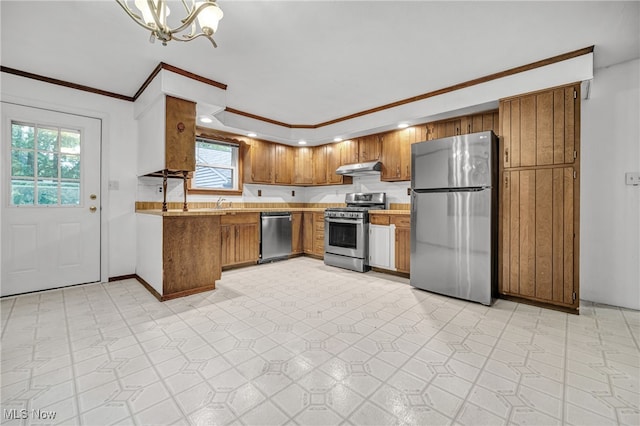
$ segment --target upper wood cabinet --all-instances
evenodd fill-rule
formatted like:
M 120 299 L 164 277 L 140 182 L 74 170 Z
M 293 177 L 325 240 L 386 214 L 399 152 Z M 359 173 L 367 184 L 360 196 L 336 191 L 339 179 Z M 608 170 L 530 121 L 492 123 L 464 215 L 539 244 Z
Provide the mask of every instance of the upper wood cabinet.
M 379 134 L 374 134 L 358 138 L 358 162 L 368 162 L 372 161 L 379 160 L 381 155 L 381 143 Z
M 336 169 L 341 166 L 341 144 L 325 144 L 326 164 L 326 182 L 329 184 L 339 184 L 343 183 L 343 176 L 335 173 Z
M 195 165 L 196 103 L 170 96 L 159 97 L 138 119 L 138 175 L 152 174 L 166 170 L 174 172 L 179 171 L 195 171 Z
M 572 164 L 578 156 L 577 152 L 579 129 L 580 85 L 576 84 L 530 94 L 515 98 L 500 101 L 502 148 L 502 164 L 504 168 Z
M 294 153 L 293 166 L 294 173 L 293 178 L 293 184 L 302 185 L 311 185 L 313 182 L 313 170 L 312 166 L 313 158 L 313 149 L 310 147 L 299 147 L 297 148 L 293 148 Z
M 357 138 L 352 140 L 346 140 L 339 143 L 341 152 L 341 165 L 359 163 L 359 142 Z
M 289 184 L 293 183 L 294 158 L 293 147 L 287 145 L 275 144 L 274 151 L 274 159 L 275 157 L 274 166 L 275 170 L 274 183 L 279 184 Z
M 317 185 L 326 184 L 327 182 L 327 154 L 326 149 L 327 145 L 322 145 L 313 147 L 313 159 L 312 163 L 313 175 L 313 184 Z
M 494 110 L 467 116 L 457 117 L 452 119 L 429 123 L 426 126 L 426 136 L 424 140 L 431 140 L 465 134 L 474 133 L 491 130 L 496 134 L 500 134 L 499 123 L 499 112 Z
M 196 120 L 196 104 L 192 102 L 170 96 L 166 96 L 166 116 L 165 127 L 166 147 L 165 151 L 166 165 L 167 169 L 179 171 L 195 171 L 195 142 Z
M 381 154 L 380 159 L 382 163 L 381 180 L 386 181 L 406 181 L 411 179 L 411 172 L 410 168 L 411 160 L 411 145 L 415 140 L 415 129 L 409 128 L 383 134 L 381 138 Z
M 247 143 L 244 155 L 244 181 L 248 183 L 273 183 L 274 160 L 275 144 L 268 142 L 255 139 L 252 139 Z

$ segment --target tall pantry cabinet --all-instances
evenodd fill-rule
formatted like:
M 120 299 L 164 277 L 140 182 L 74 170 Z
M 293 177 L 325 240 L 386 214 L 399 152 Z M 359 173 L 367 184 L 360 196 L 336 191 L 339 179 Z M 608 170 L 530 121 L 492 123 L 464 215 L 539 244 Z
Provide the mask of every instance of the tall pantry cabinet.
M 573 84 L 561 87 L 501 100 L 499 107 L 501 129 L 500 170 L 499 279 L 499 287 L 501 294 L 554 305 L 577 312 L 579 305 L 579 281 L 578 270 L 580 107 L 580 84 Z

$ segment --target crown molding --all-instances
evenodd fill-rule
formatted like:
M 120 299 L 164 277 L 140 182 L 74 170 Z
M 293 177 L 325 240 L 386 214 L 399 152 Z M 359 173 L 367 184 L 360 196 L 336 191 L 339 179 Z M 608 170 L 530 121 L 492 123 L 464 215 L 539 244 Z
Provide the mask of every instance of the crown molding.
M 238 115 L 290 129 L 315 129 L 350 120 L 367 115 L 401 106 L 484 83 L 546 66 L 588 54 L 594 53 L 594 45 L 513 68 L 484 76 L 440 89 L 397 101 L 316 124 L 291 124 L 250 113 L 226 106 L 225 111 L 232 114 Z M 87 86 L 48 77 L 0 65 L 0 71 L 28 78 L 122 100 L 132 102 L 139 98 L 155 77 L 163 69 L 226 91 L 227 85 L 201 76 L 168 64 L 160 62 L 132 97 Z

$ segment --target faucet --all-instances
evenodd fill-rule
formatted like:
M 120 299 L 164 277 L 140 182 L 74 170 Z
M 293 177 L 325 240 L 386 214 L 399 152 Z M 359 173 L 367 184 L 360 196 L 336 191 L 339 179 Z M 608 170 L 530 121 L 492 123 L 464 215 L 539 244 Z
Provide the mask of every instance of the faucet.
M 225 199 L 223 197 L 219 197 L 217 201 L 216 202 L 216 209 L 218 209 L 222 208 L 222 203 Z

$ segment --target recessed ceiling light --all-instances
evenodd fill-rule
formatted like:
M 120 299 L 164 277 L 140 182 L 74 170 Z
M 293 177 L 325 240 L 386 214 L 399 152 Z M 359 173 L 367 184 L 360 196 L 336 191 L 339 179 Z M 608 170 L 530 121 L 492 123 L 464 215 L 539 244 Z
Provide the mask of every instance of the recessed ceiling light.
M 252 132 L 251 132 L 246 135 L 249 137 L 256 137 L 257 135 L 256 133 Z
M 307 142 L 303 140 L 299 140 L 298 144 L 301 145 L 306 145 Z
M 200 122 L 205 123 L 211 123 L 213 122 L 212 118 L 206 117 L 207 116 L 203 116 L 199 118 Z
M 343 139 L 339 137 L 335 137 L 334 140 L 334 142 L 339 142 L 343 141 Z
M 397 127 L 402 129 L 405 128 L 409 127 L 409 124 L 407 123 L 399 123 Z

